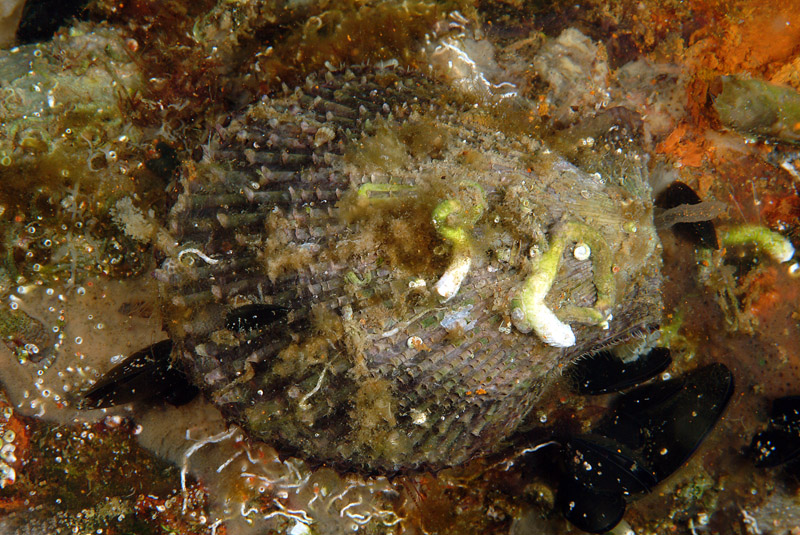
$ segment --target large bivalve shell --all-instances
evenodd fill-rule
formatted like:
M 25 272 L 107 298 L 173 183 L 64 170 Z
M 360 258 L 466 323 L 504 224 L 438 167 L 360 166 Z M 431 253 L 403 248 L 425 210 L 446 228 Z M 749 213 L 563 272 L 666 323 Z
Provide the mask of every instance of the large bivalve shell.
M 192 379 L 225 414 L 255 436 L 293 454 L 346 467 L 382 471 L 454 465 L 499 448 L 526 417 L 566 363 L 589 352 L 652 331 L 660 319 L 660 245 L 653 226 L 651 199 L 633 132 L 615 123 L 598 139 L 582 139 L 590 171 L 579 169 L 509 119 L 533 111 L 523 99 L 485 107 L 452 96 L 451 89 L 412 71 L 353 68 L 309 79 L 304 87 L 254 104 L 213 131 L 201 162 L 183 166 L 183 190 L 171 210 L 168 227 L 175 243 L 156 275 L 162 282 L 168 328 L 179 359 Z M 555 342 L 514 320 L 525 298 L 551 313 L 575 338 Z M 553 280 L 532 302 L 527 293 L 558 243 L 564 252 L 555 256 Z M 591 309 L 604 300 L 601 320 L 576 317 L 574 311 Z M 611 283 L 600 294 L 600 277 Z

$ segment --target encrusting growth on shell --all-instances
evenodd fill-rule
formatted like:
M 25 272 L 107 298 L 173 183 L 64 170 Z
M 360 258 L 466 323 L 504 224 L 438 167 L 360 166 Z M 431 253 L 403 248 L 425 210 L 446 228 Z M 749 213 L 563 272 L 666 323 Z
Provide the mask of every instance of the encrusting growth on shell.
M 652 224 L 652 199 L 643 173 L 593 175 L 533 140 L 530 124 L 509 125 L 493 108 L 479 108 L 453 97 L 450 89 L 414 71 L 363 66 L 310 78 L 303 87 L 257 102 L 211 133 L 209 158 L 183 168 L 180 193 L 165 224 L 174 240 L 157 275 L 164 298 L 167 329 L 176 346 L 175 359 L 229 420 L 292 455 L 377 472 L 451 466 L 499 448 L 525 420 L 556 376 L 551 371 L 592 349 L 652 330 L 661 318 L 659 242 Z M 641 162 L 633 142 L 592 131 L 612 161 Z M 247 328 L 230 329 L 226 317 L 252 317 L 247 306 L 286 310 L 280 321 L 248 321 Z M 334 131 L 335 139 L 320 144 L 316 133 L 324 126 Z M 547 325 L 562 327 L 552 338 L 568 351 L 547 344 Z M 575 258 L 573 245 L 585 243 L 591 262 Z M 611 114 L 602 127 L 627 121 L 625 115 Z M 543 250 L 532 266 L 523 251 Z M 638 232 L 623 232 L 626 221 L 636 222 Z M 496 328 L 508 324 L 513 314 L 518 330 Z M 508 309 L 515 293 L 521 306 Z M 506 105 L 527 108 L 524 100 Z M 540 337 L 521 334 L 526 327 Z
M 463 184 L 476 192 L 476 199 L 465 208 L 459 200 L 449 199 L 440 202 L 433 211 L 432 220 L 435 228 L 444 239 L 453 245 L 452 258 L 445 272 L 433 287 L 436 292 L 445 303 L 455 296 L 466 277 L 472 265 L 473 247 L 469 234 L 469 229 L 478 222 L 484 211 L 486 202 L 483 188 L 477 183 L 470 181 Z M 449 222 L 452 217 L 458 220 L 454 225 Z
M 577 342 L 571 327 L 559 319 L 553 311 L 548 308 L 544 301 L 555 280 L 565 248 L 572 241 L 580 240 L 583 247 L 593 251 L 594 281 L 597 291 L 597 299 L 593 307 L 585 307 L 571 306 L 563 307 L 564 315 L 575 321 L 600 326 L 606 329 L 611 318 L 610 309 L 615 301 L 615 288 L 611 263 L 611 254 L 607 243 L 597 231 L 582 223 L 570 222 L 559 229 L 548 250 L 540 255 L 534 262 L 531 273 L 525 281 L 517 297 L 512 304 L 512 319 L 517 329 L 521 332 L 526 333 L 532 330 L 547 344 L 557 347 L 571 347 Z

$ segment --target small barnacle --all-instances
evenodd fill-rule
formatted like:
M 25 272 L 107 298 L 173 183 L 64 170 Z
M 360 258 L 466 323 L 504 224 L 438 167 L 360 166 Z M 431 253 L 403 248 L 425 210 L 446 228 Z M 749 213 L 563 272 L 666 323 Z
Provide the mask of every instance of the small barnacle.
M 414 349 L 418 351 L 430 351 L 431 348 L 418 336 L 410 336 L 407 341 L 407 347 L 410 349 Z
M 416 409 L 411 409 L 408 414 L 411 416 L 412 420 L 415 425 L 422 426 L 426 424 L 427 420 L 427 414 L 423 411 Z
M 14 463 L 17 461 L 17 457 L 15 456 L 16 446 L 10 443 L 8 443 L 0 447 L 0 459 L 8 463 Z
M 319 147 L 324 144 L 335 139 L 336 134 L 331 128 L 327 126 L 323 126 L 318 129 L 314 136 L 314 146 Z
M 573 251 L 573 255 L 575 259 L 580 261 L 584 261 L 590 258 L 591 254 L 591 250 L 587 244 L 581 242 L 575 246 Z
M 424 279 L 420 278 L 414 278 L 408 282 L 408 288 L 413 290 L 422 289 L 426 287 L 426 282 Z
M 423 342 L 421 338 L 417 336 L 413 336 L 407 339 L 407 346 L 411 349 L 420 346 Z

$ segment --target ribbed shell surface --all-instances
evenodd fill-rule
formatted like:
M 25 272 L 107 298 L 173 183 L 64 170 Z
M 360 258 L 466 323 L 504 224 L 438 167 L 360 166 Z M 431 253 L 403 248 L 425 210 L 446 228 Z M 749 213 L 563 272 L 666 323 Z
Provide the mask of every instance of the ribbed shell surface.
M 168 230 L 175 244 L 157 273 L 163 289 L 168 329 L 176 345 L 176 357 L 211 401 L 254 436 L 295 454 L 348 467 L 382 471 L 453 465 L 498 448 L 524 420 L 564 364 L 595 349 L 652 330 L 660 320 L 660 246 L 653 227 L 649 188 L 638 172 L 587 173 L 562 158 L 524 131 L 496 126 L 533 109 L 522 99 L 501 107 L 481 106 L 453 97 L 449 88 L 413 72 L 355 67 L 309 79 L 304 87 L 258 102 L 211 133 L 203 161 L 183 166 L 183 190 L 171 210 Z M 560 225 L 577 221 L 599 231 L 611 251 L 616 294 L 607 326 L 571 323 L 577 342 L 566 349 L 547 345 L 534 333 L 522 333 L 511 324 L 512 302 L 532 270 L 532 259 L 546 251 Z M 572 253 L 578 238 L 567 248 L 545 303 L 558 315 L 567 305 L 590 306 L 596 301 L 595 263 Z M 448 200 L 457 200 L 462 210 L 448 215 L 447 225 L 466 232 L 471 263 L 459 290 L 446 302 L 433 288 L 454 261 L 456 246 L 433 221 L 433 212 Z M 230 317 L 257 304 L 281 306 L 286 311 L 232 328 Z M 613 156 L 617 147 L 605 145 L 605 153 Z

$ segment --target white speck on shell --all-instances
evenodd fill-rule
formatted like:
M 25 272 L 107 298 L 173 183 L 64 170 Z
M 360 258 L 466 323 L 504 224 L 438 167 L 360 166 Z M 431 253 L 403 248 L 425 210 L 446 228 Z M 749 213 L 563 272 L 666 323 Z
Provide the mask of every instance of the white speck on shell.
M 587 244 L 583 243 L 580 243 L 575 246 L 573 253 L 575 259 L 580 261 L 584 261 L 589 259 L 591 255 L 591 250 Z

